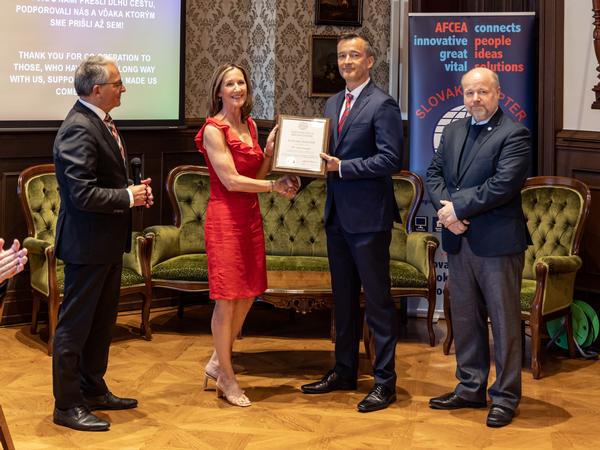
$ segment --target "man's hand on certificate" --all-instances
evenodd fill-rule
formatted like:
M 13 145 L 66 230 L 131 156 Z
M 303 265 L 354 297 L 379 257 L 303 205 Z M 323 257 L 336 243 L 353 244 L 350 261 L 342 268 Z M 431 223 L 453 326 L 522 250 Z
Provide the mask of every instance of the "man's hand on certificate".
M 326 171 L 330 172 L 333 171 L 337 172 L 339 170 L 339 166 L 341 161 L 338 157 L 331 156 L 325 153 L 320 153 L 320 157 L 324 160 L 326 161 Z

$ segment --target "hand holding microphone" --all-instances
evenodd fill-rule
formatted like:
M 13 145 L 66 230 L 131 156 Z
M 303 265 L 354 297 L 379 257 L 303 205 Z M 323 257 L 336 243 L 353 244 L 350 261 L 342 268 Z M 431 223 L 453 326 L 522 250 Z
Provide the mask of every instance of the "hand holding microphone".
M 153 205 L 153 198 L 152 189 L 150 185 L 151 182 L 151 178 L 142 179 L 142 164 L 140 158 L 136 157 L 131 160 L 131 165 L 133 177 L 134 185 L 129 187 L 133 195 L 134 206 L 144 206 L 148 208 Z

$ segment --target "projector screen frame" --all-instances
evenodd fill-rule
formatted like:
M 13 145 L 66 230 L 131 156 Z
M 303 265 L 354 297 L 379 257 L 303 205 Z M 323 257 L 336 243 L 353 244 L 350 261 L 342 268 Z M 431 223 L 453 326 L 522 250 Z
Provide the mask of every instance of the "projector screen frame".
M 179 98 L 178 118 L 172 119 L 120 119 L 116 118 L 115 122 L 121 130 L 156 129 L 168 129 L 185 128 L 185 73 L 186 63 L 185 59 L 186 51 L 186 0 L 180 0 L 180 12 L 179 25 L 180 29 L 179 80 L 179 90 L 178 94 Z M 64 119 L 58 119 L 56 120 L 0 120 L 0 133 L 6 132 L 35 131 L 50 131 L 58 129 Z M 77 97 L 73 97 L 73 104 L 77 101 Z M 68 110 L 65 110 L 63 115 L 67 116 Z

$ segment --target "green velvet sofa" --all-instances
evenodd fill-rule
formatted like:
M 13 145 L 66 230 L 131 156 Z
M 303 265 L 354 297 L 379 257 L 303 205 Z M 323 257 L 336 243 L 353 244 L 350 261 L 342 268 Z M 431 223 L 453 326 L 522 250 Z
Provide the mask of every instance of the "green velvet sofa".
M 265 235 L 268 277 L 268 289 L 260 298 L 279 307 L 305 312 L 318 308 L 332 308 L 325 235 L 322 218 L 325 196 L 325 180 L 315 180 L 290 201 L 272 192 L 259 195 Z M 167 189 L 174 212 L 174 224 L 151 226 L 143 231 L 148 241 L 145 271 L 153 287 L 169 288 L 184 291 L 206 291 L 208 287 L 207 263 L 204 246 L 203 227 L 209 193 L 208 172 L 205 167 L 188 165 L 174 168 L 167 177 Z M 437 239 L 432 234 L 421 232 L 410 232 L 410 225 L 422 198 L 423 188 L 421 178 L 410 172 L 403 171 L 394 176 L 394 187 L 403 222 L 394 225 L 391 252 L 392 295 L 396 298 L 411 296 L 424 297 L 429 301 L 428 322 L 429 340 L 432 347 L 435 342 L 432 322 L 435 305 L 435 282 L 434 255 L 438 245 Z M 150 328 L 148 311 L 143 314 L 143 327 L 148 335 Z

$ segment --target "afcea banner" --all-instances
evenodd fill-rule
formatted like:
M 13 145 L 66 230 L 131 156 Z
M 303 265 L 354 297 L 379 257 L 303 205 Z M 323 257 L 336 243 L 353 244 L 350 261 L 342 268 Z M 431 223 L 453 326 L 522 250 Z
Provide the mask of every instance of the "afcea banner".
M 409 105 L 410 169 L 424 177 L 432 157 L 438 146 L 444 127 L 453 121 L 469 116 L 463 104 L 463 95 L 460 81 L 463 74 L 474 67 L 486 67 L 498 73 L 501 87 L 500 106 L 508 116 L 526 126 L 535 135 L 535 106 L 537 89 L 535 84 L 536 66 L 534 57 L 536 46 L 534 13 L 494 14 L 409 14 Z M 420 231 L 439 232 L 435 211 L 426 196 L 415 220 L 415 229 Z M 446 256 L 439 249 L 436 257 L 436 266 L 438 277 L 438 311 L 441 306 L 441 294 L 447 275 Z

